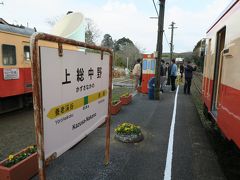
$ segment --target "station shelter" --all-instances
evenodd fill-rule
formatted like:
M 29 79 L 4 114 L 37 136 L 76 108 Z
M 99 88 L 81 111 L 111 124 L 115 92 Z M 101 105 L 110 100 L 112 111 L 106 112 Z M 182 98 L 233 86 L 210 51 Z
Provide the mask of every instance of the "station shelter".
M 148 93 L 148 82 L 150 79 L 151 78 L 155 76 L 155 70 L 156 60 L 154 54 L 143 54 L 142 69 L 142 85 L 141 92 L 144 93 Z

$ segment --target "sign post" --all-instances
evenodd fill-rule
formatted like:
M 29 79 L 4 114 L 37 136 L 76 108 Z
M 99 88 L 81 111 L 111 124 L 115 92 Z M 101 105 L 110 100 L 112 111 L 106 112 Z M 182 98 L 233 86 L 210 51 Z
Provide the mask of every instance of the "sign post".
M 89 45 L 85 43 L 46 34 L 41 33 L 33 35 L 31 43 L 32 51 L 33 100 L 34 102 L 34 116 L 37 140 L 38 153 L 39 157 L 39 176 L 41 180 L 45 179 L 45 165 L 50 161 L 58 157 L 85 137 L 103 123 L 106 122 L 106 137 L 105 164 L 109 164 L 110 132 L 110 117 L 112 89 L 112 51 L 108 49 L 96 46 Z M 82 47 L 97 51 L 100 53 L 87 53 L 77 50 Z

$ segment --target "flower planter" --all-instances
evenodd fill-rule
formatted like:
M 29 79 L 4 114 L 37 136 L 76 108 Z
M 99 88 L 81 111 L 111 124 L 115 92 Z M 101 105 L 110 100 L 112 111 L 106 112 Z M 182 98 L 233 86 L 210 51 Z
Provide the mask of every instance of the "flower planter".
M 25 159 L 10 167 L 6 167 L 3 165 L 6 160 L 7 162 L 7 159 L 4 160 L 0 162 L 0 179 L 3 180 L 25 180 L 29 179 L 38 173 L 38 156 L 36 151 L 35 153 L 31 155 Z M 25 151 L 25 149 L 20 152 L 14 155 L 15 156 Z
M 118 103 L 114 104 L 111 105 L 111 113 L 112 115 L 116 115 L 121 109 L 122 104 L 121 101 L 118 101 Z
M 115 134 L 115 139 L 117 139 L 119 141 L 126 143 L 136 143 L 142 141 L 144 138 L 143 134 L 141 133 L 137 134 L 131 134 L 127 135 L 121 134 Z
M 131 94 L 127 96 L 121 96 L 120 98 L 122 105 L 126 105 L 130 103 L 132 100 L 132 95 Z
M 126 143 L 134 143 L 142 141 L 144 138 L 144 137 L 139 126 L 133 125 L 135 124 L 125 122 L 119 125 L 114 129 L 115 133 L 116 133 L 114 137 L 119 141 Z

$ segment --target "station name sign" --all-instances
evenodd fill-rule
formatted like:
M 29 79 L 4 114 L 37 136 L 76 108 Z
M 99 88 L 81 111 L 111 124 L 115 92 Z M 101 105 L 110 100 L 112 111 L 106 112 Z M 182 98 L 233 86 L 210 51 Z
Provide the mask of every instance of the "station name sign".
M 71 50 L 63 50 L 63 56 L 58 56 L 58 49 L 49 47 L 40 47 L 41 85 L 43 117 L 44 143 L 45 159 L 49 159 L 53 154 L 57 157 L 70 148 L 103 123 L 108 115 L 108 103 L 109 93 L 108 89 L 109 85 L 109 55 L 104 55 L 102 60 L 100 54 L 92 53 L 86 53 L 81 51 Z

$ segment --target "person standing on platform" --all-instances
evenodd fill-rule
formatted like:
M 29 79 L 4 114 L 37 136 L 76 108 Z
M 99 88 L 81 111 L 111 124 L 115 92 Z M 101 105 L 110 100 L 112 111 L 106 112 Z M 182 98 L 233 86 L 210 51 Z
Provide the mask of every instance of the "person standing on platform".
M 140 68 L 141 68 L 140 72 L 139 85 L 140 87 L 142 84 L 142 64 L 143 62 L 141 58 L 140 60 Z
M 169 63 L 167 61 L 166 65 L 167 71 L 166 70 L 167 76 L 167 84 L 165 85 L 170 85 L 171 83 L 170 84 L 171 80 L 170 76 L 171 74 L 171 67 Z
M 175 91 L 176 90 L 175 81 L 177 77 L 177 65 L 175 63 L 175 59 L 172 59 L 171 72 L 170 76 L 171 78 L 171 91 Z
M 141 72 L 141 64 L 140 66 L 141 59 L 139 59 L 141 58 L 137 59 L 137 63 L 135 65 L 133 69 L 133 72 L 132 73 L 135 78 L 135 90 L 137 90 L 139 83 Z
M 183 63 L 181 63 L 180 65 L 180 69 L 181 79 L 181 82 L 183 78 L 184 68 Z
M 164 65 L 165 61 L 163 60 L 161 60 L 160 71 L 160 92 L 164 93 L 163 92 L 163 88 L 165 84 L 166 77 L 165 64 Z
M 187 65 L 184 70 L 185 74 L 185 79 L 184 90 L 184 94 L 190 94 L 191 80 L 192 82 L 193 71 L 196 71 L 196 66 L 194 67 L 192 66 L 190 61 L 188 61 Z

